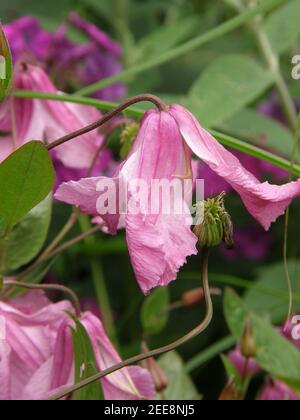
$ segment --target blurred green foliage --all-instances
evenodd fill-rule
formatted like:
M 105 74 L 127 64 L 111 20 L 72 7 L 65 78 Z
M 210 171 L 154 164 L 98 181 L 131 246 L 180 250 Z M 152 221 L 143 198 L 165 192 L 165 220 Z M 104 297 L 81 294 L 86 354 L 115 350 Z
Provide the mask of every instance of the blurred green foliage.
M 129 95 L 147 91 L 187 103 L 206 125 L 216 128 L 255 144 L 259 143 L 263 134 L 267 136 L 267 147 L 288 157 L 291 151 L 291 133 L 286 127 L 258 113 L 255 105 L 268 97 L 273 79 L 265 67 L 255 41 L 247 27 L 243 27 L 171 62 L 132 79 L 128 84 Z M 70 10 L 75 10 L 120 41 L 124 48 L 124 65 L 129 67 L 161 54 L 189 39 L 215 27 L 236 13 L 221 1 L 203 0 L 39 0 L 1 0 L 0 12 L 2 21 L 8 22 L 16 17 L 29 14 L 39 17 L 46 28 L 53 29 L 63 22 Z M 204 313 L 204 306 L 172 311 L 169 318 L 161 317 L 159 325 L 150 317 L 167 305 L 168 297 L 156 292 L 159 296 L 144 298 L 137 286 L 130 263 L 124 233 L 112 238 L 98 233 L 94 242 L 77 244 L 55 259 L 51 269 L 51 276 L 73 288 L 82 297 L 96 297 L 87 260 L 96 260 L 102 263 L 114 315 L 122 357 L 138 353 L 143 332 L 150 332 L 149 345 L 153 347 L 169 343 L 185 333 L 199 322 Z M 278 363 L 271 366 L 263 355 L 259 355 L 259 361 L 269 372 L 282 377 L 285 361 L 298 356 L 270 326 L 270 319 L 280 324 L 284 321 L 287 308 L 287 292 L 282 263 L 283 219 L 271 228 L 272 240 L 271 253 L 263 261 L 241 260 L 230 263 L 218 249 L 212 252 L 210 262 L 213 284 L 221 288 L 233 282 L 236 290 L 244 296 L 249 308 L 245 309 L 232 291 L 226 294 L 226 315 L 233 334 L 238 337 L 245 311 L 253 311 L 262 318 L 254 318 L 260 340 L 275 340 L 277 346 L 270 358 L 280 357 Z M 281 54 L 283 73 L 293 94 L 297 96 L 300 92 L 300 82 L 293 81 L 290 76 L 290 58 L 292 53 L 300 50 L 298 1 L 292 0 L 268 18 L 266 28 L 275 47 Z M 217 398 L 226 381 L 226 373 L 219 356 L 193 367 L 192 376 L 198 390 L 198 394 L 185 374 L 182 359 L 175 353 L 163 357 L 160 362 L 177 379 L 179 374 L 189 398 L 196 398 L 203 393 L 206 398 Z M 207 332 L 179 350 L 182 358 L 187 361 L 208 350 L 216 341 L 228 336 L 229 330 L 224 316 L 222 298 L 215 297 L 215 318 Z M 293 258 L 291 265 L 296 309 L 300 309 L 299 220 L 300 203 L 296 202 L 292 208 L 290 223 L 289 253 Z M 178 280 L 170 285 L 170 301 L 178 301 L 184 291 L 199 286 L 199 257 L 192 257 L 179 275 Z M 236 228 L 253 226 L 253 222 L 236 195 L 231 193 L 227 206 Z M 65 206 L 54 205 L 49 242 L 69 217 L 69 211 Z M 174 386 L 166 391 L 178 397 L 182 396 L 173 382 Z M 81 231 L 76 226 L 69 234 L 70 238 Z M 71 37 L 78 37 L 78 33 L 72 32 Z M 234 311 L 240 311 L 236 317 Z

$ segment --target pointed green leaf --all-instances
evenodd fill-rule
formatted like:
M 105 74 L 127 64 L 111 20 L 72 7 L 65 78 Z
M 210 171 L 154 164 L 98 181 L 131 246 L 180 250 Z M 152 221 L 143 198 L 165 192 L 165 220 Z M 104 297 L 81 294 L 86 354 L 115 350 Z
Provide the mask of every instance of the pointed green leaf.
M 51 193 L 55 178 L 55 174 L 51 158 L 45 146 L 41 142 L 33 141 L 26 144 L 17 150 L 6 159 L 0 166 L 0 219 L 3 219 L 5 235 L 31 210 Z
M 193 86 L 189 94 L 189 98 L 191 102 L 190 108 L 200 120 L 202 125 L 209 127 L 216 126 L 228 119 L 234 115 L 257 98 L 272 85 L 273 81 L 272 75 L 253 59 L 242 55 L 224 55 L 212 62 L 203 72 Z
M 88 334 L 84 326 L 75 317 L 71 316 L 75 323 L 77 329 L 71 329 L 73 340 L 75 363 L 75 384 L 97 373 L 98 373 L 94 351 Z M 72 399 L 82 401 L 92 400 L 95 401 L 104 399 L 102 388 L 100 381 L 95 381 L 95 382 L 75 392 Z
M 3 254 L 3 272 L 8 274 L 16 270 L 31 261 L 40 251 L 45 242 L 48 232 L 51 220 L 52 200 L 52 196 L 51 194 L 28 213 L 12 230 L 8 236 L 4 239 L 3 244 L 4 249 Z
M 279 53 L 283 53 L 294 46 L 299 40 L 300 32 L 299 15 L 300 17 L 300 4 L 299 0 L 291 0 L 271 14 L 266 21 L 265 26 L 265 30 L 269 39 L 270 39 L 273 48 Z
M 149 335 L 157 334 L 162 331 L 165 327 L 167 323 L 169 316 L 169 312 L 167 308 L 169 304 L 169 292 L 167 287 L 161 287 L 154 290 L 151 295 L 146 298 L 142 308 L 141 315 L 141 320 L 143 328 L 145 333 Z

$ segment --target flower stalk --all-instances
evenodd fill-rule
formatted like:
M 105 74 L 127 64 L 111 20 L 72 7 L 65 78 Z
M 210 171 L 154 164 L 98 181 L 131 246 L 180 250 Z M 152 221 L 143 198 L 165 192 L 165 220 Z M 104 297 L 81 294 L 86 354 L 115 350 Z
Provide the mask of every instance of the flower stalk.
M 33 284 L 27 283 L 11 280 L 7 280 L 3 282 L 3 286 L 6 287 L 11 287 L 22 288 L 30 290 L 56 291 L 59 291 L 69 296 L 69 297 L 73 304 L 76 311 L 76 315 L 79 317 L 81 316 L 81 312 L 80 303 L 78 298 L 76 294 L 69 288 L 65 286 L 57 284 Z
M 90 384 L 116 371 L 128 366 L 153 357 L 156 357 L 164 353 L 169 352 L 186 343 L 193 339 L 207 329 L 211 322 L 213 315 L 213 305 L 210 292 L 208 273 L 208 262 L 209 252 L 207 248 L 204 248 L 202 252 L 201 265 L 201 275 L 205 297 L 206 307 L 206 314 L 204 320 L 195 328 L 183 337 L 168 345 L 138 355 L 121 362 L 78 383 L 59 392 L 51 397 L 50 400 L 59 400 L 66 396 L 71 394 L 76 391 L 81 389 Z
M 59 146 L 77 137 L 79 137 L 91 131 L 96 130 L 130 106 L 135 104 L 141 102 L 147 101 L 152 103 L 159 109 L 157 110 L 163 111 L 166 107 L 164 103 L 157 97 L 153 95 L 149 94 L 145 94 L 132 97 L 123 103 L 119 105 L 114 109 L 106 114 L 99 120 L 87 126 L 66 135 L 49 144 L 47 147 L 48 151 L 50 151 Z

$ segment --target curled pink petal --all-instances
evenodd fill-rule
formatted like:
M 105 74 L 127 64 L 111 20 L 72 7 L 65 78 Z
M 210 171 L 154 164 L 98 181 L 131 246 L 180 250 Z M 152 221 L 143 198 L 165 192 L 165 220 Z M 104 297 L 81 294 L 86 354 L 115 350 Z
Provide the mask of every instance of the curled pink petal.
M 191 113 L 179 105 L 174 105 L 170 107 L 170 111 L 178 123 L 181 133 L 191 150 L 215 172 L 224 179 L 238 192 L 246 207 L 252 216 L 261 223 L 264 228 L 268 230 L 272 222 L 276 221 L 277 218 L 283 214 L 294 198 L 300 195 L 300 180 L 280 186 L 272 185 L 267 182 L 261 183 L 248 171 L 243 167 L 237 158 L 228 151 L 221 145 L 205 130 L 201 126 Z

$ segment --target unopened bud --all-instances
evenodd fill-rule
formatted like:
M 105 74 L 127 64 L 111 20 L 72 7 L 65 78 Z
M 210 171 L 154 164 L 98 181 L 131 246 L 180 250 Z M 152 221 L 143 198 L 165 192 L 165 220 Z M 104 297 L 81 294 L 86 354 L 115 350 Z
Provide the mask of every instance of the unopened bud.
M 256 341 L 252 325 L 252 322 L 249 320 L 247 320 L 243 334 L 242 339 L 241 337 L 240 348 L 241 352 L 244 357 L 249 359 L 255 357 L 257 350 L 256 345 Z
M 211 247 L 218 246 L 223 240 L 228 247 L 233 247 L 233 227 L 230 216 L 225 209 L 224 202 L 225 193 L 223 191 L 219 196 L 205 200 L 204 205 L 204 212 L 202 224 L 195 226 L 194 231 L 199 240 L 200 247 Z
M 191 307 L 197 304 L 203 300 L 204 298 L 204 292 L 203 288 L 196 288 L 188 291 L 183 294 L 180 301 L 182 306 L 185 307 Z M 215 288 L 210 288 L 210 291 L 211 295 L 220 296 L 222 293 L 221 289 Z
M 224 233 L 223 240 L 225 244 L 226 248 L 231 249 L 234 247 L 233 232 L 233 224 L 230 216 L 226 211 L 223 215 L 223 225 Z
M 152 377 L 155 386 L 156 392 L 163 392 L 168 386 L 168 379 L 165 373 L 156 360 L 152 357 L 147 359 L 142 362 L 142 366 L 149 371 Z M 144 352 L 148 352 L 149 350 L 145 342 L 142 345 L 142 351 Z
M 157 392 L 161 392 L 165 390 L 168 386 L 168 379 L 165 373 L 160 366 L 156 361 L 154 358 L 148 360 L 148 369 L 150 372 L 152 376 L 155 386 L 155 388 Z
M 219 398 L 219 401 L 235 401 L 239 400 L 239 393 L 235 384 L 234 378 L 232 376 L 228 381 L 221 394 Z
M 133 122 L 128 123 L 124 129 L 121 134 L 121 142 L 122 146 L 121 148 L 120 155 L 122 159 L 126 159 L 137 136 L 139 128 L 139 124 L 133 121 Z
M 184 293 L 181 297 L 181 302 L 182 306 L 186 307 L 190 307 L 195 305 L 204 299 L 204 292 L 202 288 L 195 288 Z

